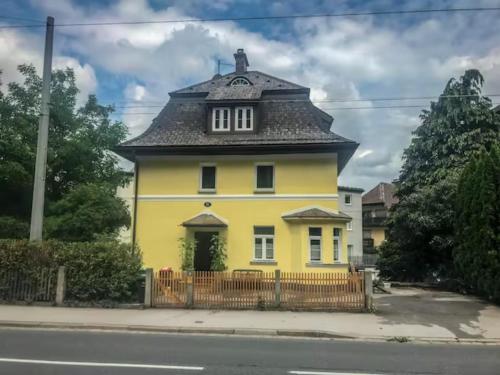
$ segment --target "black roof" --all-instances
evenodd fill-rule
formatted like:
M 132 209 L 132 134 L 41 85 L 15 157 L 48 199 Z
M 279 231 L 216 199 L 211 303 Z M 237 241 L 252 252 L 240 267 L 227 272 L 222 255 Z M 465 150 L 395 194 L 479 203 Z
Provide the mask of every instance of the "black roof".
M 116 148 L 117 153 L 133 161 L 136 155 L 145 154 L 212 154 L 305 153 L 338 152 L 339 173 L 357 148 L 357 143 L 334 133 L 330 129 L 334 118 L 315 106 L 309 99 L 309 89 L 305 87 L 256 71 L 249 71 L 240 74 L 232 73 L 222 76 L 216 76 L 210 80 L 175 91 L 170 93 L 171 99 L 153 121 L 149 128 L 141 135 L 123 143 Z M 207 103 L 223 101 L 251 101 L 259 104 L 258 130 L 255 132 L 208 134 L 206 127 L 206 113 Z M 230 82 L 237 77 L 246 77 L 252 84 L 243 86 L 231 86 Z
M 340 191 L 350 192 L 359 193 L 363 193 L 364 191 L 364 189 L 362 188 L 346 186 L 340 186 L 339 184 L 338 189 Z

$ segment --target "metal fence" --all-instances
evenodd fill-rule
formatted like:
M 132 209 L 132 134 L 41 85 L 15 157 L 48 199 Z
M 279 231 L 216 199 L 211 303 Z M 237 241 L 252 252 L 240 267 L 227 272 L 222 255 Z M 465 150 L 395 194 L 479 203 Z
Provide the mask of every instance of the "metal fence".
M 278 270 L 273 272 L 159 272 L 151 276 L 151 305 L 159 307 L 188 307 L 218 309 L 261 309 L 272 308 L 293 309 L 350 310 L 360 310 L 365 308 L 365 301 L 364 278 L 362 273 L 282 273 Z
M 350 256 L 349 259 L 349 263 L 354 265 L 355 266 L 364 266 L 364 267 L 368 266 L 373 267 L 377 265 L 378 258 L 378 254 L 364 254 L 361 256 Z
M 0 271 L 0 300 L 7 301 L 40 302 L 51 302 L 55 301 L 56 294 L 57 270 L 55 269 L 42 268 L 42 269 L 28 272 L 16 271 Z

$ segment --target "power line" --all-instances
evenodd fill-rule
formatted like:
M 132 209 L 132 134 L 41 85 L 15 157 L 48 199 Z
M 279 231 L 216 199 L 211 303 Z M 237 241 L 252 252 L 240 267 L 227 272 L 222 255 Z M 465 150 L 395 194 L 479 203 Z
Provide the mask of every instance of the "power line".
M 471 94 L 467 94 L 463 95 L 450 95 L 428 96 L 404 97 L 361 98 L 355 99 L 340 98 L 336 99 L 313 100 L 305 99 L 268 99 L 260 100 L 259 103 L 264 102 L 310 102 L 314 103 L 357 102 L 395 101 L 418 100 L 427 100 L 443 98 L 454 98 L 477 97 L 500 97 L 500 94 L 483 94 L 479 95 Z M 134 105 L 115 106 L 115 108 L 125 109 L 142 108 L 159 108 L 164 107 L 165 104 L 150 104 L 138 105 L 132 104 Z M 198 100 L 196 101 L 190 101 L 187 103 L 207 103 L 203 100 Z M 149 101 L 143 103 L 165 103 L 158 101 Z
M 410 14 L 445 13 L 495 11 L 499 11 L 500 7 L 473 7 L 471 8 L 449 8 L 427 9 L 401 10 L 368 11 L 362 12 L 329 13 L 319 14 L 268 16 L 259 16 L 224 18 L 195 18 L 156 20 L 117 21 L 109 21 L 81 23 L 66 23 L 56 24 L 57 27 L 72 27 L 95 26 L 130 25 L 151 24 L 181 23 L 188 22 L 192 23 L 209 22 L 240 21 L 284 20 L 289 19 L 316 18 L 350 17 L 367 16 L 401 15 Z M 35 24 L 29 25 L 10 25 L 0 26 L 0 28 L 29 28 L 42 27 L 45 25 Z

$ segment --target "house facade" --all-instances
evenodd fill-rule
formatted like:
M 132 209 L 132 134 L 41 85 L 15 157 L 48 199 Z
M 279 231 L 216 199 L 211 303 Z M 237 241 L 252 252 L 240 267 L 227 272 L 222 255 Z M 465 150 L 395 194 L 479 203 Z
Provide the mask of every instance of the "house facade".
M 389 216 L 389 211 L 393 204 L 397 203 L 397 199 L 394 194 L 395 185 L 389 183 L 381 182 L 362 197 L 363 223 L 363 241 L 364 253 L 374 253 L 384 240 L 385 242 L 387 226 L 386 222 Z
M 351 217 L 351 221 L 346 223 L 347 239 L 347 253 L 349 262 L 355 264 L 362 262 L 363 250 L 363 240 L 362 201 L 362 194 L 364 190 L 360 188 L 342 186 L 338 186 L 339 204 L 339 209 L 344 213 Z
M 211 239 L 217 238 L 225 240 L 227 252 L 226 267 L 230 270 L 251 269 L 269 271 L 276 269 L 299 272 L 314 271 L 348 271 L 346 224 L 352 219 L 339 209 L 337 178 L 359 144 L 330 131 L 333 118 L 313 105 L 309 98 L 310 89 L 258 71 L 249 71 L 247 56 L 241 48 L 235 55 L 236 71 L 223 76 L 215 75 L 212 79 L 169 93 L 171 99 L 143 134 L 120 145 L 115 151 L 135 163 L 135 190 L 133 239 L 141 248 L 145 265 L 156 269 L 168 267 L 178 271 L 181 267 L 180 241 L 195 239 L 194 270 L 210 270 L 212 265 Z

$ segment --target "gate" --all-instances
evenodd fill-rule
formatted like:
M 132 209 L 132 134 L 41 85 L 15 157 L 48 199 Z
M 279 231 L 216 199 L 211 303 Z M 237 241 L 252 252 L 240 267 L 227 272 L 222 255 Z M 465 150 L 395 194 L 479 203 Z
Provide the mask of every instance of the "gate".
M 40 302 L 51 302 L 55 301 L 57 276 L 57 270 L 46 268 L 26 272 L 20 271 L 0 271 L 0 300 L 9 301 Z

